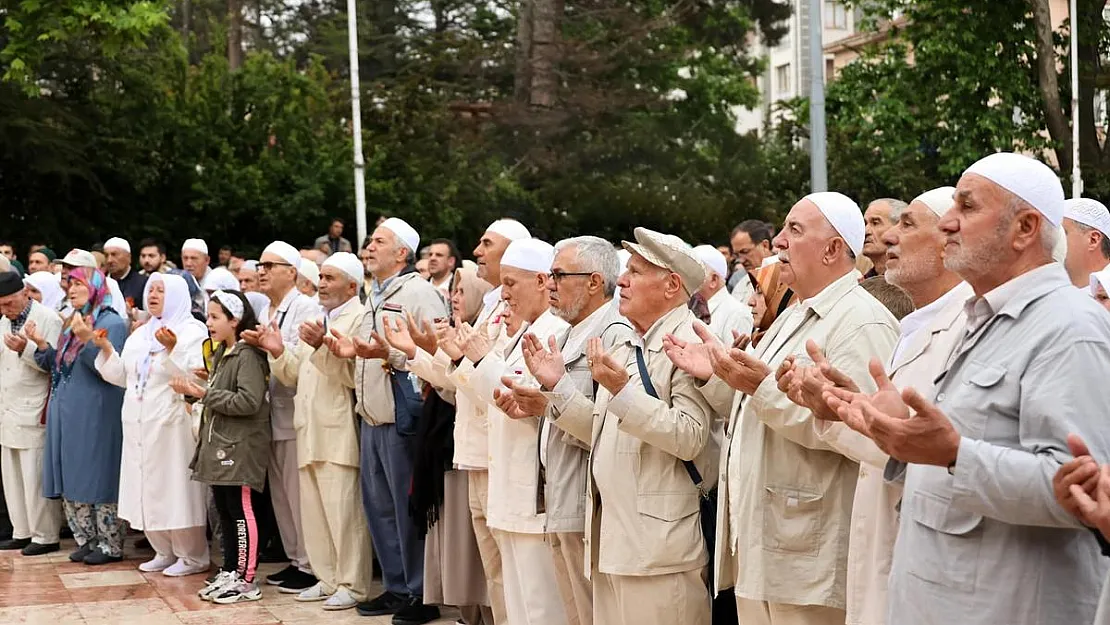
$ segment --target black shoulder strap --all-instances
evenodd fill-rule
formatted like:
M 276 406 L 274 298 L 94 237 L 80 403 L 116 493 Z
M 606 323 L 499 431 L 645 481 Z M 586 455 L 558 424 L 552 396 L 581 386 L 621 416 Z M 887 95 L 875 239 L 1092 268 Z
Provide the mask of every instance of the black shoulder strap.
M 649 376 L 641 347 L 636 346 L 635 350 L 637 365 L 641 382 L 648 395 L 657 399 L 659 398 L 656 390 Z M 703 479 L 695 465 L 692 461 L 684 460 L 683 464 L 695 486 L 700 490 L 704 489 Z

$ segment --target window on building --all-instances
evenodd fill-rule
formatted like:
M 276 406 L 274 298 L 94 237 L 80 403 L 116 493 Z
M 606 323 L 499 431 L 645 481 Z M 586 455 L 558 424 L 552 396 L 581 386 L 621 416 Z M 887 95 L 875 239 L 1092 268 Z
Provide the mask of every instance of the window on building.
M 839 1 L 835 0 L 825 0 L 823 10 L 824 27 L 830 29 L 848 30 L 848 9 L 846 5 Z
M 775 72 L 776 80 L 775 84 L 776 88 L 776 94 L 783 95 L 787 94 L 791 91 L 790 68 L 790 63 L 777 66 Z
M 826 82 L 832 81 L 835 77 L 835 64 L 833 59 L 827 58 L 825 61 L 825 71 L 824 78 Z

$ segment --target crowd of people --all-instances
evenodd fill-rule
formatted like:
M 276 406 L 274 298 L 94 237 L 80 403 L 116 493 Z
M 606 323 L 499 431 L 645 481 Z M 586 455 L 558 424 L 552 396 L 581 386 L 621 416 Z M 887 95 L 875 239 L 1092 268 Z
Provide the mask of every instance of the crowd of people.
M 733 229 L 728 246 L 692 245 L 675 236 L 639 227 L 620 245 L 589 235 L 546 243 L 513 218 L 490 223 L 466 262 L 450 239 L 425 244 L 412 224 L 384 218 L 355 254 L 339 220 L 307 249 L 273 241 L 255 261 L 221 248 L 214 267 L 204 240 L 185 240 L 178 270 L 153 239 L 138 244 L 140 270 L 133 268 L 130 242 L 114 237 L 94 251 L 31 248 L 25 272 L 11 245 L 0 244 L 0 468 L 11 535 L 0 547 L 33 557 L 56 551 L 64 525 L 78 544 L 69 559 L 92 566 L 122 560 L 128 531 L 142 531 L 155 555 L 137 568 L 176 577 L 210 573 L 210 536 L 219 544 L 221 566 L 198 589 L 201 598 L 222 604 L 261 599 L 263 582 L 324 609 L 393 616 L 395 625 L 429 623 L 453 605 L 467 624 L 504 625 L 822 625 L 1110 623 L 1110 430 L 1101 427 L 1099 384 L 1110 377 L 1110 211 L 1095 199 L 1067 199 L 1053 170 L 1026 156 L 999 152 L 974 163 L 953 186 L 924 191 L 909 203 L 882 197 L 862 208 L 840 192 L 812 193 L 794 203 L 781 225 L 748 220 Z M 259 562 L 281 560 L 287 568 L 257 580 Z M 384 592 L 371 596 L 371 578 L 378 567 Z

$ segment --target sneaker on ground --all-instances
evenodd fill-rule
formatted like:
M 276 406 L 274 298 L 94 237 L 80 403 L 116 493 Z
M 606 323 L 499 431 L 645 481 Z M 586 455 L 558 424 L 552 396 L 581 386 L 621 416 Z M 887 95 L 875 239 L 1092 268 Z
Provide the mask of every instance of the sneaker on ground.
M 422 625 L 432 622 L 440 617 L 440 611 L 438 607 L 424 604 L 422 597 L 414 596 L 409 598 L 405 606 L 400 610 L 394 614 L 392 621 L 393 625 Z
M 173 556 L 154 555 L 156 556 L 152 559 L 143 563 L 138 567 L 141 572 L 161 572 L 175 564 L 178 560 Z
M 238 580 L 238 575 L 234 572 L 221 570 L 214 579 L 198 592 L 198 596 L 205 601 L 212 601 L 223 587 L 233 581 Z
M 269 585 L 279 585 L 285 581 L 291 574 L 300 571 L 293 565 L 289 565 L 280 571 L 270 575 L 265 578 L 265 583 Z
M 317 584 L 303 591 L 296 596 L 295 600 L 299 602 L 310 602 L 323 601 L 329 598 L 331 596 L 326 593 L 322 582 L 318 582 Z
M 210 564 L 190 564 L 183 559 L 179 559 L 172 565 L 162 571 L 164 576 L 173 577 L 183 577 L 193 575 L 206 573 L 210 569 Z
M 323 610 L 332 611 L 347 610 L 356 606 L 358 602 L 351 596 L 347 589 L 341 588 L 326 600 L 323 606 Z
M 259 601 L 262 597 L 262 592 L 258 585 L 253 581 L 249 582 L 242 580 L 236 574 L 236 579 L 224 586 L 213 600 L 214 603 L 224 605 L 237 603 L 243 601 Z
M 287 575 L 285 579 L 279 586 L 278 591 L 285 594 L 297 594 L 312 587 L 318 582 L 317 578 L 313 575 L 296 569 L 295 571 Z
M 404 596 L 388 591 L 386 591 L 374 599 L 357 604 L 357 612 L 362 616 L 378 616 L 395 614 L 408 604 L 408 597 Z

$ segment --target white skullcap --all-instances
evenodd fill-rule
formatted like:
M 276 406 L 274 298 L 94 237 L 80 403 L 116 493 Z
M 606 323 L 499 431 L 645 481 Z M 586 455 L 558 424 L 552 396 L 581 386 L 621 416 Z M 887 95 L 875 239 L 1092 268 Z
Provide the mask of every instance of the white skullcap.
M 301 263 L 300 267 L 298 270 L 299 274 L 305 278 L 316 287 L 319 287 L 320 271 L 320 267 L 314 262 L 309 262 L 307 263 Z
M 502 256 L 501 267 L 512 267 L 532 272 L 546 274 L 550 273 L 555 254 L 553 246 L 548 243 L 538 239 L 526 238 L 511 242 Z
M 914 198 L 913 202 L 920 202 L 926 205 L 937 217 L 941 217 L 954 204 L 954 196 L 956 189 L 950 186 L 946 186 L 927 191 Z
M 474 261 L 468 259 L 464 259 L 462 263 L 462 268 L 467 269 L 472 271 L 476 271 L 478 266 Z
M 213 269 L 205 276 L 204 283 L 205 290 L 213 290 L 236 291 L 240 290 L 240 286 L 239 282 L 229 270 L 221 266 Z
M 807 195 L 804 199 L 808 200 L 815 204 L 835 230 L 846 242 L 854 255 L 858 256 L 862 251 L 865 234 L 865 225 L 860 207 L 852 200 L 839 192 L 820 192 Z
M 723 279 L 727 279 L 727 261 L 722 253 L 716 247 L 709 245 L 700 245 L 693 248 L 694 255 L 710 270 L 716 273 Z
M 258 261 L 254 260 L 246 260 L 241 264 L 240 271 L 245 270 L 250 271 L 257 272 Z
M 322 267 L 333 267 L 339 270 L 349 277 L 350 280 L 361 286 L 365 277 L 365 270 L 362 262 L 355 254 L 348 252 L 339 252 L 331 255 L 323 264 Z
M 275 241 L 270 244 L 264 249 L 263 254 L 272 254 L 281 258 L 295 269 L 299 268 L 301 263 L 301 257 L 299 251 L 291 245 L 283 241 Z
M 385 228 L 394 233 L 399 241 L 414 252 L 418 249 L 420 238 L 416 230 L 406 222 L 398 218 L 392 217 L 382 222 L 379 227 Z
M 1100 285 L 1110 294 L 1110 267 L 1101 271 L 1092 273 L 1090 275 L 1090 293 L 1092 297 L 1097 296 L 1097 286 Z
M 990 155 L 981 159 L 965 170 L 964 175 L 971 174 L 982 176 L 1025 201 L 1044 216 L 1046 220 L 1054 226 L 1060 226 L 1064 211 L 1064 195 L 1062 186 L 1056 174 L 1047 165 L 1027 156 L 1004 152 Z
M 501 219 L 492 223 L 485 231 L 498 234 L 507 238 L 511 242 L 524 239 L 527 239 L 531 237 L 530 233 L 526 227 L 518 221 L 511 219 Z
M 205 255 L 209 254 L 207 243 L 202 239 L 187 239 L 182 246 L 182 252 L 189 250 L 195 251 Z
M 105 242 L 103 246 L 104 250 L 111 249 L 119 249 L 131 254 L 131 247 L 128 241 L 122 238 L 116 237 L 112 237 Z
M 1073 198 L 1065 201 L 1065 208 L 1064 217 L 1076 222 L 1097 230 L 1105 236 L 1110 236 L 1110 212 L 1104 204 L 1093 199 L 1087 198 Z

